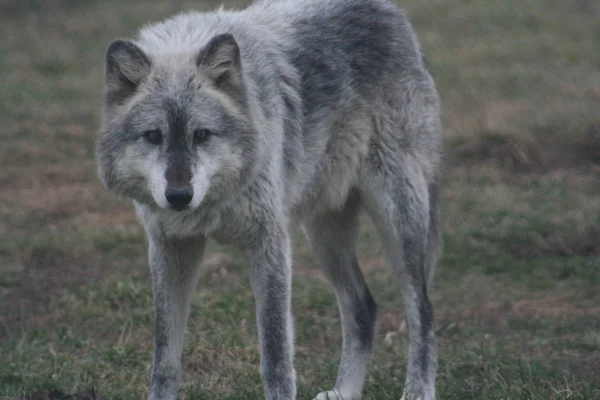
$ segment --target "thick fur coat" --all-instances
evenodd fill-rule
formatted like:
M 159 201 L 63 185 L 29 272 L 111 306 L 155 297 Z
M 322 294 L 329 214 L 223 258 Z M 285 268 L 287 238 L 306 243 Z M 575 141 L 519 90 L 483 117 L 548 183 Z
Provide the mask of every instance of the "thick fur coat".
M 355 250 L 360 212 L 364 210 L 373 220 L 401 285 L 410 340 L 404 398 L 435 400 L 436 352 L 433 311 L 426 291 L 441 250 L 438 183 L 442 146 L 440 106 L 435 84 L 425 67 L 417 39 L 409 23 L 391 0 L 269 0 L 255 3 L 245 10 L 182 14 L 142 29 L 134 40 L 115 40 L 106 55 L 105 104 L 97 145 L 99 177 L 108 190 L 133 200 L 149 239 L 149 259 L 153 280 L 156 311 L 156 343 L 150 399 L 175 399 L 179 386 L 183 337 L 191 298 L 195 289 L 207 237 L 238 247 L 247 255 L 255 298 L 261 353 L 260 369 L 267 400 L 296 399 L 291 302 L 291 257 L 289 224 L 300 222 L 335 291 L 342 319 L 343 347 L 338 379 L 331 391 L 316 395 L 318 399 L 360 399 L 374 336 L 377 308 L 361 272 Z

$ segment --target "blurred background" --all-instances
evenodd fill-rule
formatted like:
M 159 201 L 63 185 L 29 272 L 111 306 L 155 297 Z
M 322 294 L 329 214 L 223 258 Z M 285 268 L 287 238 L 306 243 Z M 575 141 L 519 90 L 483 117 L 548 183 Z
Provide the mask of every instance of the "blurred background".
M 596 0 L 406 0 L 399 2 L 416 29 L 443 101 L 446 144 L 443 202 L 446 247 L 431 293 L 436 312 L 440 364 L 438 383 L 439 399 L 600 399 L 600 89 L 600 3 Z M 215 9 L 218 1 L 0 0 L 0 399 L 139 399 L 147 395 L 153 344 L 153 309 L 144 235 L 129 203 L 105 193 L 97 180 L 93 148 L 101 109 L 104 53 L 113 38 L 132 36 L 142 25 L 190 9 Z M 247 270 L 238 253 L 212 243 L 193 306 L 183 358 L 184 377 L 181 394 L 183 399 L 262 399 L 253 304 Z M 296 235 L 294 298 L 299 399 L 307 399 L 334 384 L 341 343 L 336 301 L 301 235 Z M 365 399 L 398 399 L 403 389 L 407 341 L 398 287 L 384 260 L 369 221 L 365 220 L 360 245 L 361 262 L 380 309 L 374 359 L 367 380 Z M 226 6 L 241 6 L 243 2 L 225 1 Z

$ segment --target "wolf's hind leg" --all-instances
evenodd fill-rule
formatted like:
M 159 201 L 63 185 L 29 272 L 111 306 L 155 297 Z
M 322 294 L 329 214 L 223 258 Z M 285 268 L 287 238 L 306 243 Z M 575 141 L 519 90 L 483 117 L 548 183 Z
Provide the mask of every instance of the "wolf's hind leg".
M 343 338 L 343 346 L 337 381 L 334 390 L 318 394 L 316 400 L 334 400 L 338 399 L 351 400 L 360 398 L 373 343 L 376 317 L 376 304 L 366 284 L 357 259 L 355 248 L 359 225 L 358 217 L 359 207 L 359 195 L 353 193 L 342 210 L 330 211 L 314 216 L 303 224 L 304 231 L 322 265 L 324 271 L 334 290 L 337 300 L 341 318 Z
M 370 179 L 365 194 L 368 198 L 368 210 L 381 236 L 384 247 L 399 278 L 405 311 L 409 337 L 407 374 L 403 399 L 417 400 L 435 400 L 435 381 L 437 365 L 433 310 L 427 292 L 432 266 L 439 254 L 438 243 L 429 243 L 438 233 L 430 235 L 431 224 L 430 201 L 429 186 L 415 161 L 405 159 L 394 165 L 390 165 Z M 433 216 L 437 219 L 437 209 Z M 436 253 L 428 255 L 428 250 Z M 437 221 L 433 221 L 437 230 Z

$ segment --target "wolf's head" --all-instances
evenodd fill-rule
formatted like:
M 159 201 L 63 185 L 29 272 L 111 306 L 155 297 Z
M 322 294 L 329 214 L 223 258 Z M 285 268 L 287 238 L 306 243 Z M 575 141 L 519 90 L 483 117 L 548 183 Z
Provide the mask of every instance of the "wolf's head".
M 217 202 L 239 190 L 247 179 L 255 164 L 257 136 L 247 110 L 244 78 L 239 46 L 231 34 L 223 34 L 213 37 L 206 46 L 194 53 L 182 52 L 147 53 L 138 45 L 130 41 L 118 40 L 111 44 L 106 55 L 105 102 L 102 125 L 97 142 L 97 160 L 100 178 L 107 189 L 140 202 L 166 209 L 196 209 L 202 202 L 209 203 Z

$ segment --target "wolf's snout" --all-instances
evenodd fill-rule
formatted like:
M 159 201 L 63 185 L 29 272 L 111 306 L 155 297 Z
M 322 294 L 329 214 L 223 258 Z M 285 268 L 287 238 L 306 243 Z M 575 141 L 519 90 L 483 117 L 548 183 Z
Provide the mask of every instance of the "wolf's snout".
M 193 191 L 192 187 L 176 188 L 170 187 L 165 190 L 165 196 L 169 204 L 171 204 L 174 208 L 179 210 L 183 209 L 188 206 L 191 201 L 193 197 Z

